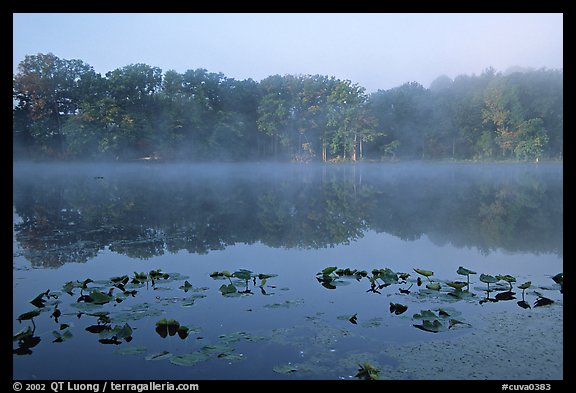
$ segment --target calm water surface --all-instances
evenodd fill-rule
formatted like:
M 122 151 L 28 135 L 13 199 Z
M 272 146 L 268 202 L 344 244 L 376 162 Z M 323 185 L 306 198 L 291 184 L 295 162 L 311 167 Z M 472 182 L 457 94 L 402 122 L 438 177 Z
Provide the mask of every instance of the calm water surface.
M 517 305 L 522 298 L 521 283 L 532 281 L 524 300 L 533 307 L 539 293 L 553 299 L 562 299 L 558 285 L 550 278 L 563 270 L 563 177 L 561 164 L 415 164 L 336 165 L 332 166 L 235 164 L 193 165 L 159 164 L 73 165 L 15 164 L 13 186 L 13 332 L 26 338 L 14 340 L 13 373 L 14 379 L 352 379 L 363 361 L 382 367 L 395 367 L 398 361 L 386 355 L 386 345 L 462 336 L 473 331 L 487 313 L 506 310 L 530 313 Z M 479 280 L 480 274 L 515 276 L 513 300 L 486 301 L 486 284 Z M 461 265 L 476 272 L 463 299 L 451 295 L 447 281 L 466 281 L 466 277 L 455 273 Z M 420 313 L 429 310 L 435 314 L 440 332 L 432 332 L 414 327 L 427 319 Z M 367 274 L 326 278 L 320 272 L 331 266 Z M 177 332 L 155 327 L 160 320 L 174 320 L 189 329 Z M 431 280 L 441 284 L 440 291 L 425 288 L 429 281 L 413 269 L 432 270 Z M 510 286 L 500 279 L 488 296 L 494 300 Z M 373 281 L 373 269 L 387 269 L 395 274 Z M 391 313 L 390 302 L 409 307 L 404 313 Z M 154 282 L 145 274 L 160 269 Z M 30 319 L 18 317 L 32 311 L 39 314 Z M 138 283 L 134 279 L 139 272 L 145 273 Z M 402 273 L 411 274 L 406 280 L 397 277 Z

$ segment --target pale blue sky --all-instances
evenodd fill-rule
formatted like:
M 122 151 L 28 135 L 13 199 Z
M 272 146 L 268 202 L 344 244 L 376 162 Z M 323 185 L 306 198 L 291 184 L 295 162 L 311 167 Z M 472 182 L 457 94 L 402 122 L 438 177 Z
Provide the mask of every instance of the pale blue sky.
M 26 55 L 51 52 L 62 59 L 81 59 L 101 74 L 129 64 L 140 63 L 183 72 L 189 69 L 204 68 L 211 72 L 221 72 L 230 78 L 260 80 L 273 74 L 321 74 L 349 80 L 366 88 L 368 93 L 414 81 L 427 87 L 438 76 L 478 75 L 489 66 L 503 72 L 511 66 L 554 69 L 563 68 L 563 14 L 519 13 L 515 14 L 457 13 L 390 14 L 333 13 L 221 14 L 119 13 L 42 14 L 22 13 L 13 15 L 13 72 L 17 72 L 17 65 Z

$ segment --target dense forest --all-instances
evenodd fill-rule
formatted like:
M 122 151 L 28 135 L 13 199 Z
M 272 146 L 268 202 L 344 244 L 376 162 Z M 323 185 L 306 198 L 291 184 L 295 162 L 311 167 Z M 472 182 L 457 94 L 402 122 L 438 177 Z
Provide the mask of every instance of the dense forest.
M 563 71 L 544 69 L 502 73 L 490 68 L 478 76 L 460 75 L 453 79 L 441 75 L 427 88 L 413 81 L 398 87 L 367 94 L 364 88 L 350 81 L 322 75 L 272 75 L 258 82 L 251 79 L 237 80 L 202 69 L 190 69 L 183 73 L 142 64 L 132 64 L 101 75 L 81 60 L 66 60 L 49 53 L 26 56 L 13 79 L 13 159 L 52 160 L 130 160 L 142 158 L 196 161 L 338 161 L 418 159 L 499 160 L 520 160 L 563 159 Z

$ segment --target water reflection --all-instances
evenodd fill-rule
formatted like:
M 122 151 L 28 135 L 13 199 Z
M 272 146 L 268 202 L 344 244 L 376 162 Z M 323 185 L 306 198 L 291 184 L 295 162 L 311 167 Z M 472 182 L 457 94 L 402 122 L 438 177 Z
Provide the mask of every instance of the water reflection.
M 21 253 L 36 267 L 57 267 L 69 262 L 87 262 L 105 248 L 133 258 L 146 259 L 154 256 L 186 250 L 191 253 L 204 254 L 238 243 L 252 244 L 258 242 L 273 247 L 318 249 L 352 242 L 368 231 L 385 232 L 408 241 L 426 235 L 436 244 L 451 244 L 457 247 L 475 247 L 485 254 L 497 249 L 562 255 L 562 238 L 563 190 L 561 165 L 375 165 L 353 166 L 163 165 L 79 165 L 75 167 L 36 164 L 14 166 L 14 211 L 20 219 L 14 224 L 15 236 Z

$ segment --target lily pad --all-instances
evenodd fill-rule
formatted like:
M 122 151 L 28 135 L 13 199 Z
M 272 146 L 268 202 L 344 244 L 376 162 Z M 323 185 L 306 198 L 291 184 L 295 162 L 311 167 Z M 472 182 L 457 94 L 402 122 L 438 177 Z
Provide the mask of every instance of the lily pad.
M 59 343 L 69 340 L 73 337 L 72 333 L 68 330 L 65 331 L 65 332 L 61 334 L 60 332 L 56 331 L 52 331 L 52 333 L 55 338 L 56 339 L 52 342 Z
M 399 303 L 392 303 L 391 301 L 390 306 L 390 313 L 395 313 L 395 315 L 399 315 L 405 312 L 408 308 L 408 307 Z
M 252 272 L 248 270 L 244 269 L 240 269 L 240 270 L 233 273 L 232 276 L 242 280 L 250 280 L 252 277 Z
M 422 330 L 430 332 L 437 333 L 441 331 L 446 330 L 446 327 L 438 320 L 436 319 L 432 321 L 428 320 L 424 320 L 421 325 L 413 324 L 413 326 Z
M 40 315 L 40 311 L 36 310 L 34 310 L 24 313 L 17 317 L 17 320 L 21 322 L 21 321 L 26 320 L 30 320 L 35 317 L 39 315 Z
M 301 299 L 297 299 L 295 300 L 287 300 L 281 303 L 276 303 L 268 304 L 264 305 L 265 308 L 274 309 L 283 308 L 287 308 L 303 304 L 305 302 Z
M 441 288 L 441 284 L 439 283 L 428 283 L 430 284 L 426 284 L 426 288 L 431 289 L 429 290 L 434 290 L 439 291 Z
M 182 303 L 180 304 L 184 307 L 190 307 L 194 305 L 196 300 L 199 299 L 207 297 L 205 296 L 207 295 L 195 294 L 187 298 L 183 299 Z
M 518 288 L 524 290 L 530 288 L 531 284 L 531 281 L 528 281 L 518 286 Z
M 433 271 L 426 270 L 417 268 L 413 268 L 413 270 L 419 274 L 424 275 L 422 276 L 428 277 L 432 276 L 434 274 Z
M 273 367 L 273 371 L 277 373 L 283 374 L 287 374 L 292 373 L 299 371 L 298 367 L 295 365 L 289 364 L 286 364 L 282 365 L 277 365 Z
M 476 272 L 468 269 L 461 266 L 460 265 L 456 273 L 460 275 L 464 275 L 477 274 Z
M 481 274 L 479 279 L 480 279 L 481 282 L 488 283 L 495 283 L 499 280 L 497 278 L 491 275 L 483 274 Z
M 28 326 L 24 329 L 22 329 L 13 336 L 13 341 L 17 341 L 26 339 L 27 338 L 32 337 L 34 332 L 32 328 L 29 326 Z
M 225 285 L 223 284 L 219 289 L 219 290 L 223 296 L 230 296 L 237 293 L 238 292 L 236 287 L 232 284 Z
M 120 348 L 114 351 L 115 354 L 120 355 L 139 355 L 147 352 L 147 348 L 140 346 L 134 346 L 136 347 L 132 347 Z
M 373 366 L 369 363 L 368 362 L 364 362 L 360 367 L 355 377 L 364 380 L 378 380 L 379 378 L 379 374 L 380 370 Z
M 169 358 L 170 363 L 180 366 L 190 367 L 202 362 L 209 360 L 209 355 L 202 351 L 198 351 L 189 354 L 179 355 L 175 355 Z
M 324 269 L 319 273 L 318 274 L 318 275 L 329 276 L 329 275 L 337 270 L 337 268 L 336 266 L 332 266 Z
M 165 360 L 170 358 L 173 356 L 170 352 L 166 351 L 162 351 L 162 352 L 154 354 L 149 355 L 145 357 L 145 360 L 152 361 L 161 360 Z
M 466 282 L 456 281 L 447 281 L 446 284 L 447 285 L 455 289 L 461 289 L 468 285 Z

